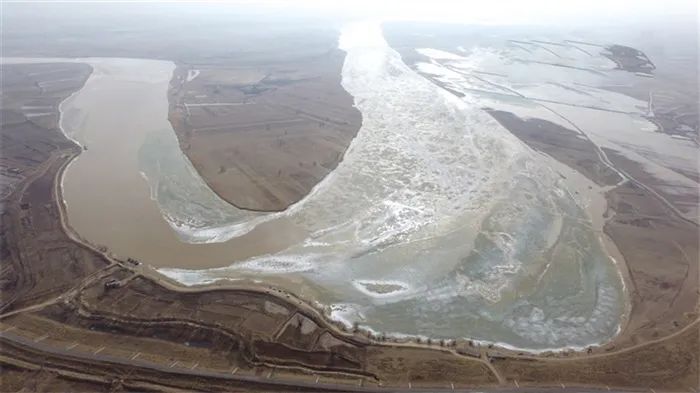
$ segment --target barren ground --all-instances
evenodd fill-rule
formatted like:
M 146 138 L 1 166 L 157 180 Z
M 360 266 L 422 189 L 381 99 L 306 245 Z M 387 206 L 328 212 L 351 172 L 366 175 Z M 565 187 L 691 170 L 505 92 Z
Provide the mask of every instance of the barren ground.
M 170 118 L 182 148 L 202 177 L 220 197 L 240 208 L 263 211 L 283 210 L 306 195 L 316 184 L 335 168 L 360 127 L 361 115 L 353 106 L 353 99 L 339 84 L 344 55 L 342 51 L 329 47 L 326 53 L 301 60 L 257 64 L 251 65 L 179 66 L 173 77 L 170 93 Z

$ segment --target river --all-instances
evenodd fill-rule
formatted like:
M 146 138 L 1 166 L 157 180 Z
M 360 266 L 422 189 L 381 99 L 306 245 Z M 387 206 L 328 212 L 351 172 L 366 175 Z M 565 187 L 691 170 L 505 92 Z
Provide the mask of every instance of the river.
M 548 162 L 521 143 L 480 108 L 453 96 L 411 70 L 385 41 L 379 25 L 349 25 L 341 34 L 340 46 L 346 53 L 342 82 L 363 115 L 363 124 L 340 165 L 301 201 L 282 213 L 261 214 L 242 211 L 221 201 L 205 184 L 180 150 L 168 120 L 167 89 L 175 64 L 165 61 L 125 59 L 76 59 L 91 64 L 95 70 L 83 88 L 61 104 L 63 131 L 87 149 L 68 166 L 61 183 L 70 225 L 83 237 L 121 257 L 134 257 L 158 269 L 160 273 L 188 285 L 208 283 L 221 279 L 265 281 L 331 307 L 333 317 L 387 333 L 444 337 L 465 337 L 530 349 L 580 347 L 610 340 L 618 330 L 624 310 L 624 293 L 619 274 L 603 247 L 586 208 Z

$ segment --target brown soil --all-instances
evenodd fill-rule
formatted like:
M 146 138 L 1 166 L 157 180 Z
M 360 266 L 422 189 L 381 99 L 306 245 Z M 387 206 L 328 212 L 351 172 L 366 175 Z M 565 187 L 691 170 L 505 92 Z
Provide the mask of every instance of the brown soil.
M 614 150 L 604 148 L 603 150 L 613 165 L 623 171 L 638 182 L 663 198 L 673 207 L 683 214 L 687 214 L 700 204 L 700 190 L 697 185 L 694 187 L 689 187 L 681 186 L 675 183 L 649 173 L 645 170 L 644 166 L 637 162 L 631 160 Z M 700 218 L 691 216 L 687 221 L 695 223 L 695 228 L 694 232 L 697 232 L 697 224 Z M 675 215 L 673 211 L 668 211 L 667 214 Z M 670 169 L 681 172 L 671 167 Z M 691 178 L 691 176 L 685 176 Z
M 301 199 L 322 179 L 335 168 L 360 127 L 361 115 L 353 105 L 353 99 L 340 85 L 344 52 L 330 48 L 326 54 L 302 60 L 239 66 L 179 66 L 174 75 L 170 92 L 170 118 L 182 148 L 202 177 L 220 197 L 240 208 L 263 211 L 278 211 Z M 198 75 L 188 82 L 188 74 Z
M 616 345 L 621 346 L 667 335 L 697 318 L 699 265 L 698 238 L 698 227 L 694 224 L 679 218 L 647 191 L 631 183 L 626 183 L 608 192 L 607 197 L 611 218 L 606 222 L 604 230 L 613 240 L 624 257 L 629 274 L 629 290 L 632 306 L 629 322 Z
M 0 365 L 3 373 L 2 384 L 3 391 L 14 392 L 25 390 L 35 392 L 98 392 L 123 391 L 123 389 L 112 389 L 111 383 L 97 381 L 83 380 L 67 376 L 38 367 L 28 367 L 17 366 L 9 362 L 6 363 L 0 356 Z
M 44 64 L 40 65 L 2 65 L 2 139 L 0 154 L 2 172 L 18 176 L 13 178 L 3 177 L 3 188 L 15 190 L 3 200 L 2 219 L 0 223 L 0 236 L 2 269 L 0 273 L 0 287 L 2 294 L 0 301 L 0 311 L 5 312 L 41 301 L 64 292 L 90 274 L 107 265 L 98 254 L 79 246 L 61 231 L 59 216 L 54 189 L 56 175 L 65 163 L 68 155 L 77 154 L 80 150 L 76 145 L 66 139 L 57 127 L 59 103 L 83 85 L 91 71 L 91 67 L 80 64 Z M 48 116 L 31 116 L 37 112 L 43 113 L 50 112 Z
M 668 339 L 618 352 L 614 356 L 598 355 L 568 359 L 555 359 L 547 360 L 528 358 L 494 358 L 493 364 L 505 378 L 511 381 L 517 380 L 520 385 L 550 386 L 563 384 L 581 386 L 602 386 L 621 389 L 636 387 L 642 387 L 667 391 L 689 391 L 698 387 L 698 353 L 700 353 L 700 331 L 697 321 L 692 327 Z
M 582 174 L 592 181 L 601 186 L 617 184 L 621 179 L 619 175 L 598 159 L 595 145 L 587 139 L 581 139 L 579 133 L 546 120 L 534 118 L 522 119 L 509 112 L 487 109 L 488 113 L 507 129 L 526 144 L 535 150 L 542 151 Z

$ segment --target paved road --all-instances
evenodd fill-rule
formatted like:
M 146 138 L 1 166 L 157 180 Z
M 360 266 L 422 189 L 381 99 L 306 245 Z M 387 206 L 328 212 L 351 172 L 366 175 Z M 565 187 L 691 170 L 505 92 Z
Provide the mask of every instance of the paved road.
M 227 380 L 254 385 L 270 385 L 275 386 L 282 390 L 306 389 L 314 391 L 342 392 L 379 392 L 384 393 L 409 391 L 409 387 L 366 387 L 338 384 L 277 380 L 263 376 L 250 376 L 234 374 L 224 372 L 185 368 L 171 368 L 167 366 L 139 359 L 129 360 L 107 355 L 71 351 L 54 347 L 43 342 L 35 342 L 28 338 L 5 331 L 0 334 L 0 341 L 11 342 L 21 347 L 63 358 L 73 361 L 83 362 L 92 364 L 99 363 L 106 365 L 113 364 L 123 366 L 135 367 L 160 372 L 166 375 L 195 376 Z M 411 387 L 410 392 L 424 392 L 451 391 L 469 393 L 482 392 L 486 393 L 505 392 L 516 392 L 529 393 L 544 392 L 548 393 L 597 392 L 608 392 L 607 389 L 565 387 L 551 388 L 527 388 L 505 387 L 470 389 L 458 388 L 450 389 Z M 621 392 L 629 392 L 633 390 L 615 390 Z

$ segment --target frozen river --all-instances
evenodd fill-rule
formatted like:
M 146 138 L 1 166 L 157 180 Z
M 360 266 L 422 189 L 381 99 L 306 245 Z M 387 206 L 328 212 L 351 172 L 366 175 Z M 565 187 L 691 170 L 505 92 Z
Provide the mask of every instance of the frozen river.
M 157 268 L 163 274 L 190 286 L 223 279 L 268 281 L 307 298 L 331 306 L 335 318 L 356 322 L 380 332 L 441 337 L 466 337 L 535 350 L 600 343 L 615 336 L 624 314 L 624 290 L 613 261 L 607 255 L 586 208 L 548 162 L 525 146 L 476 105 L 453 96 L 410 69 L 385 41 L 379 25 L 348 25 L 341 34 L 340 47 L 347 52 L 341 81 L 363 115 L 363 124 L 340 165 L 305 198 L 282 213 L 260 214 L 241 211 L 221 201 L 203 182 L 181 151 L 167 117 L 167 87 L 175 65 L 165 61 L 109 59 L 76 59 L 93 65 L 94 71 L 84 88 L 62 103 L 62 129 L 69 136 L 88 148 L 66 170 L 62 185 L 70 223 L 81 236 L 123 257 L 134 257 Z

